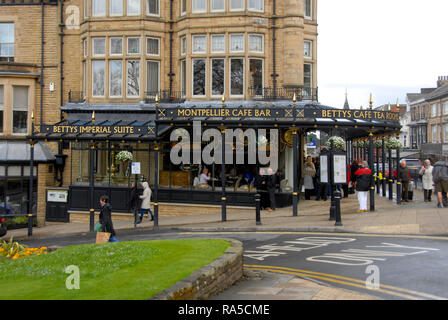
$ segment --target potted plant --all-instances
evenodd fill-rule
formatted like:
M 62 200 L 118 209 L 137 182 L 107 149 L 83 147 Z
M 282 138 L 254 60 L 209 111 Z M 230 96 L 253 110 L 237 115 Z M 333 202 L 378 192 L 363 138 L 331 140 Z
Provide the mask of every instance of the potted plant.
M 382 148 L 383 144 L 383 140 L 375 140 L 374 144 L 375 148 L 380 149 L 378 148 Z
M 333 148 L 336 149 L 341 149 L 341 150 L 345 148 L 345 140 L 342 138 L 338 136 L 331 136 L 326 143 L 326 146 L 330 148 L 331 146 L 331 142 L 333 142 Z
M 127 151 L 121 151 L 116 155 L 115 159 L 117 162 L 118 163 L 123 163 L 126 168 L 126 174 L 124 175 L 128 176 L 129 174 L 129 167 L 130 161 L 134 160 L 133 159 L 133 155 L 131 152 Z
M 387 140 L 386 145 L 385 145 L 387 149 L 392 150 L 400 149 L 402 148 L 402 144 L 400 140 L 395 138 L 389 138 L 391 139 Z

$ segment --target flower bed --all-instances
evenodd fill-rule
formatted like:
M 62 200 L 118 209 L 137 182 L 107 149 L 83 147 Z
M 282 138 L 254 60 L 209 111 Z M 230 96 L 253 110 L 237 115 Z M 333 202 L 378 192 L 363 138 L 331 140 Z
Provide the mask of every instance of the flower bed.
M 47 252 L 47 247 L 35 248 L 29 248 L 23 245 L 21 245 L 17 242 L 13 241 L 12 236 L 8 242 L 4 240 L 0 242 L 0 257 L 10 258 L 14 260 L 23 257 L 34 256 L 48 253 Z

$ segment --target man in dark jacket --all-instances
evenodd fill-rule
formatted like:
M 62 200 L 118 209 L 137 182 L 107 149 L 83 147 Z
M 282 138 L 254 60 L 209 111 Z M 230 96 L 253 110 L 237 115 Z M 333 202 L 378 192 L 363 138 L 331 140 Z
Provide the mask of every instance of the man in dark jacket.
M 132 183 L 132 186 L 130 194 L 129 202 L 129 206 L 132 211 L 133 209 L 134 215 L 134 224 L 135 226 L 138 222 L 138 216 L 137 211 L 139 207 L 139 200 L 140 202 L 139 193 L 137 187 L 135 183 Z
M 269 200 L 270 205 L 268 211 L 271 212 L 276 210 L 275 195 L 276 180 L 276 176 L 273 171 L 273 169 L 269 167 L 267 170 L 266 181 L 266 187 L 268 192 Z
M 448 191 L 448 164 L 446 161 L 446 157 L 442 155 L 440 161 L 437 162 L 434 166 L 432 174 L 433 174 L 433 181 L 436 187 L 436 191 L 438 196 L 439 201 L 438 206 L 439 208 L 443 208 L 445 205 L 443 201 L 443 193 L 447 193 Z
M 405 160 L 402 160 L 398 169 L 398 182 L 401 182 L 402 188 L 402 201 L 407 202 L 409 202 L 408 198 L 409 198 L 408 194 L 409 186 L 409 178 L 410 174 Z
M 99 217 L 99 222 L 101 223 L 103 232 L 107 232 L 111 234 L 110 241 L 110 242 L 114 242 L 116 241 L 115 236 L 115 232 L 113 226 L 111 215 L 111 205 L 109 204 L 109 200 L 108 196 L 104 195 L 100 197 L 100 201 L 101 207 Z

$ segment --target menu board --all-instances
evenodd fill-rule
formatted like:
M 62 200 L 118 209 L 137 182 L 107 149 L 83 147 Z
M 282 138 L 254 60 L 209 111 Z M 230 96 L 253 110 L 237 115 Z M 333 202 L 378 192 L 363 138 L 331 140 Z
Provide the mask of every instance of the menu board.
M 346 159 L 346 155 L 334 155 L 334 183 L 337 184 L 343 184 L 347 183 L 347 178 Z
M 328 157 L 326 156 L 320 156 L 320 182 L 322 183 L 326 183 L 330 182 L 328 180 Z

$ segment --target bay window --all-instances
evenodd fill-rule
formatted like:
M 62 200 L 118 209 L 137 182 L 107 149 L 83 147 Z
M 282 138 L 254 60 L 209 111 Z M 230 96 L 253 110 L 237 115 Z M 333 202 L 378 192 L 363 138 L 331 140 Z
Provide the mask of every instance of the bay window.
M 30 88 L 27 86 L 13 86 L 13 115 L 12 113 L 13 119 L 13 127 L 12 134 L 26 134 L 28 130 L 28 115 L 29 103 L 28 105 L 29 97 L 28 93 Z

